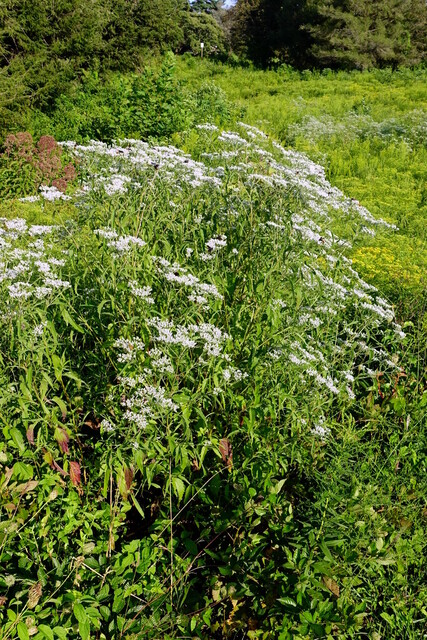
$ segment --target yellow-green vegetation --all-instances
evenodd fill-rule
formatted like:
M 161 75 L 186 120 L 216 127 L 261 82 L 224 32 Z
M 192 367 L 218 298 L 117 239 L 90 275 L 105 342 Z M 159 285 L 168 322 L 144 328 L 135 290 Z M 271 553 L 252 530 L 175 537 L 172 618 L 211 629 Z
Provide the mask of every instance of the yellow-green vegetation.
M 391 235 L 378 234 L 365 248 L 358 247 L 352 255 L 366 277 L 391 296 L 398 292 L 405 295 L 416 292 L 419 297 L 427 284 L 427 148 L 426 144 L 427 122 L 427 72 L 402 70 L 394 73 L 390 70 L 366 72 L 297 72 L 287 67 L 263 72 L 252 68 L 236 68 L 207 60 L 201 61 L 183 57 L 178 60 L 178 76 L 189 86 L 194 88 L 210 80 L 225 91 L 228 97 L 244 110 L 245 121 L 260 127 L 274 137 L 325 165 L 330 181 L 369 209 L 375 216 L 383 217 L 398 226 L 399 230 Z

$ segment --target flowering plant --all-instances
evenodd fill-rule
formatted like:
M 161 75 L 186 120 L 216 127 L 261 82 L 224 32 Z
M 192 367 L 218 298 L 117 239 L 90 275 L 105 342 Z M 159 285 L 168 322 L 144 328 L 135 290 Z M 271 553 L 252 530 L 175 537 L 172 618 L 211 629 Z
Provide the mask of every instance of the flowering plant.
M 63 193 L 67 190 L 68 184 L 74 181 L 77 175 L 74 163 L 66 160 L 61 147 L 52 136 L 43 135 L 36 143 L 29 132 L 20 132 L 16 134 L 9 134 L 5 139 L 3 152 L 0 156 L 0 167 L 1 179 L 0 193 L 1 197 L 20 196 L 25 196 L 32 193 L 40 187 L 53 187 Z

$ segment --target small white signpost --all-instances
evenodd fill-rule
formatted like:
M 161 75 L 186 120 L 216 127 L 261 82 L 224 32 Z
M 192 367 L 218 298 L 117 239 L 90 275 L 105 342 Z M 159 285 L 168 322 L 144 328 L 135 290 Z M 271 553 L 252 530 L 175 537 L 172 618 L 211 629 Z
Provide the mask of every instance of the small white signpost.
M 201 59 L 203 59 L 204 47 L 204 42 L 202 42 L 200 43 L 201 51 Z

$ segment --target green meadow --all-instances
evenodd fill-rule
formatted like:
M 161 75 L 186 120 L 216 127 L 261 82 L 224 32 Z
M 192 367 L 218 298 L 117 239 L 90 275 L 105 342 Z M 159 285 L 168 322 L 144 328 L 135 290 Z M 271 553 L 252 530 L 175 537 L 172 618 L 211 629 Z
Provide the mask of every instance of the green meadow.
M 427 78 L 425 70 L 409 71 L 374 70 L 370 72 L 297 72 L 285 66 L 275 71 L 260 71 L 250 68 L 239 68 L 184 57 L 178 60 L 177 74 L 187 86 L 195 87 L 211 81 L 224 90 L 228 98 L 241 108 L 245 121 L 260 127 L 281 142 L 307 154 L 324 165 L 330 182 L 362 203 L 375 215 L 384 217 L 399 227 L 398 233 L 372 241 L 363 250 L 359 249 L 352 255 L 355 262 L 364 275 L 392 296 L 423 290 L 426 286 L 427 258 L 426 240 L 427 236 L 427 159 L 426 136 Z

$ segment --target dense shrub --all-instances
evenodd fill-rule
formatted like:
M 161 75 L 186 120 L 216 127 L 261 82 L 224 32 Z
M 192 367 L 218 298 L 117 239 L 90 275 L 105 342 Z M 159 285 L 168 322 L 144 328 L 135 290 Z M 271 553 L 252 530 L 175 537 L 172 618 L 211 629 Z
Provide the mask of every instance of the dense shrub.
M 142 139 L 157 138 L 166 138 L 197 123 L 208 121 L 224 124 L 231 122 L 242 115 L 242 109 L 237 109 L 221 89 L 211 82 L 206 82 L 199 88 L 191 90 L 175 78 L 175 60 L 173 54 L 167 54 L 159 69 L 148 68 L 137 74 L 112 74 L 104 80 L 95 72 L 86 73 L 80 85 L 76 85 L 71 93 L 59 95 L 49 112 L 35 111 L 28 112 L 21 122 L 36 135 L 41 132 L 50 134 L 58 140 L 71 140 L 80 141 L 92 139 L 106 141 L 127 137 Z

